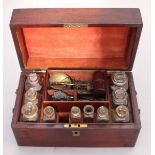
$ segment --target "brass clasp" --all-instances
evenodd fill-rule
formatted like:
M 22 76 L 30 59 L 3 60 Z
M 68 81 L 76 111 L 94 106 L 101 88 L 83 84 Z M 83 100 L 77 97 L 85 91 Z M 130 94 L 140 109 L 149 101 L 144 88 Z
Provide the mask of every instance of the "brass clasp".
M 64 128 L 87 128 L 89 126 L 87 124 L 81 123 L 82 124 L 78 123 L 80 124 L 64 124 Z

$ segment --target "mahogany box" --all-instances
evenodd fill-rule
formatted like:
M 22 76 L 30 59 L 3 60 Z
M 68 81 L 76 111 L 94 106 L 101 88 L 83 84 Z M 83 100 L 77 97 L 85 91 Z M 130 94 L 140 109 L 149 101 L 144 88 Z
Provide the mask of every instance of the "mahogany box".
M 11 126 L 18 145 L 23 146 L 42 146 L 65 147 L 134 147 L 141 128 L 141 124 L 140 119 L 136 96 L 137 94 L 135 88 L 132 74 L 132 70 L 143 25 L 141 17 L 140 10 L 135 8 L 107 9 L 100 8 L 98 9 L 78 9 L 80 8 L 72 9 L 66 8 L 68 9 L 17 9 L 13 10 L 12 17 L 10 23 L 10 27 L 21 69 L 21 74 L 14 108 L 13 109 L 13 116 Z M 129 87 L 128 91 L 129 97 L 129 101 L 130 121 L 126 123 L 117 123 L 112 121 L 111 116 L 109 121 L 105 123 L 100 123 L 94 122 L 74 124 L 69 122 L 69 114 L 70 110 L 73 105 L 79 106 L 81 109 L 88 104 L 93 105 L 95 109 L 102 105 L 107 106 L 111 115 L 111 92 L 108 79 L 106 83 L 107 87 L 106 92 L 106 96 L 104 101 L 99 101 L 95 100 L 91 101 L 52 101 L 47 91 L 47 86 L 49 74 L 56 71 L 62 72 L 75 77 L 81 80 L 90 80 L 90 79 L 95 71 L 105 71 L 107 74 L 113 71 L 125 71 L 128 76 L 129 82 Z M 42 86 L 43 86 L 40 97 L 41 101 L 39 109 L 39 117 L 37 122 L 22 122 L 21 109 L 25 92 L 25 85 L 26 75 L 32 72 L 38 73 L 42 78 Z M 42 110 L 46 105 L 50 105 L 56 108 L 59 119 L 54 123 L 47 123 L 42 121 Z

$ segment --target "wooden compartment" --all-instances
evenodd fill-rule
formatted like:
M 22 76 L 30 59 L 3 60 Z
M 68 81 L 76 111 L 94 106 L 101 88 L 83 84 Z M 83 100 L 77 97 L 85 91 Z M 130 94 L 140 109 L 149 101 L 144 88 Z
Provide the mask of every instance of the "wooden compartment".
M 38 114 L 40 118 L 41 110 L 41 104 L 43 99 L 43 95 L 45 91 L 46 85 L 45 86 L 46 82 L 45 80 L 46 78 L 45 79 L 46 74 L 44 73 L 37 73 L 40 77 L 40 85 L 42 86 L 41 90 L 37 92 L 37 97 L 39 102 L 38 103 L 38 109 L 39 111 Z M 24 103 L 24 95 L 26 91 L 25 88 L 25 82 L 27 77 L 29 73 L 32 73 L 30 72 L 23 72 L 23 76 L 24 84 L 21 92 L 23 92 L 19 95 L 21 95 L 21 108 Z M 19 122 L 22 122 L 23 118 L 21 113 L 21 109 L 19 115 Z M 39 118 L 38 120 L 35 122 L 39 122 Z
M 10 26 L 20 64 L 22 70 L 19 83 L 15 105 L 13 109 L 12 128 L 18 145 L 23 146 L 30 146 L 83 147 L 130 147 L 135 145 L 141 126 L 136 96 L 136 91 L 134 85 L 132 73 L 132 69 L 139 41 L 142 28 L 142 22 L 139 9 L 14 9 L 10 23 Z M 77 99 L 77 95 L 75 90 L 64 90 L 70 94 L 75 96 L 74 101 L 52 101 L 50 96 L 54 90 L 48 92 L 48 86 L 49 74 L 55 72 L 62 72 L 77 80 L 87 81 L 92 80 L 93 74 L 97 71 L 104 71 L 106 74 L 106 95 L 104 100 L 81 101 Z M 111 86 L 110 75 L 111 71 L 125 71 L 129 79 L 128 100 L 128 106 L 130 114 L 130 121 L 127 123 L 117 123 L 112 120 L 112 113 L 113 107 L 112 102 L 110 84 Z M 32 72 L 42 75 L 42 83 L 43 87 L 40 93 L 39 118 L 37 122 L 25 122 L 22 120 L 21 109 L 23 102 L 23 98 L 25 91 L 24 87 L 25 83 L 26 75 Z M 110 120 L 107 122 L 99 123 L 94 119 L 92 123 L 83 122 L 75 124 L 69 122 L 69 116 L 70 110 L 73 105 L 79 106 L 82 112 L 84 105 L 93 105 L 95 109 L 95 114 L 98 107 L 103 105 L 107 107 L 109 111 Z M 43 108 L 49 105 L 53 106 L 56 110 L 58 116 L 55 123 L 45 122 L 43 120 Z
M 47 70 L 46 81 L 46 86 L 47 90 L 45 94 L 44 93 L 45 97 L 44 99 L 47 100 L 51 100 L 51 95 L 53 94 L 54 90 L 48 90 L 49 82 L 49 75 L 53 73 L 63 73 L 67 75 L 73 80 L 75 81 L 92 82 L 94 74 L 95 73 L 99 71 L 100 72 L 105 74 L 105 80 L 107 77 L 106 71 L 102 70 L 98 71 L 100 70 Z M 105 98 L 103 95 L 104 101 L 109 100 L 109 84 L 107 79 L 105 82 L 105 90 L 106 88 Z M 75 101 L 78 100 L 77 94 L 76 90 L 64 90 L 62 91 L 67 91 L 65 92 L 71 95 L 72 95 L 76 96 L 74 98 Z
M 108 101 L 98 102 L 97 101 L 93 102 L 73 102 L 75 101 L 71 102 L 72 101 L 65 102 L 61 101 L 61 102 L 48 101 L 43 103 L 42 102 L 42 107 L 41 111 L 43 112 L 43 110 L 46 106 L 50 106 L 54 107 L 55 110 L 57 114 L 58 118 L 56 123 L 70 123 L 69 118 L 69 114 L 72 106 L 78 106 L 81 110 L 82 116 L 83 114 L 83 107 L 86 105 L 93 105 L 93 106 L 95 110 L 95 115 L 96 117 L 96 112 L 97 108 L 101 106 L 105 106 L 109 109 L 110 104 L 109 103 Z M 42 113 L 40 119 L 43 123 L 43 118 L 42 120 L 43 115 Z M 92 123 L 96 123 L 95 117 Z M 110 124 L 111 120 L 111 118 L 109 121 Z M 80 123 L 83 123 L 83 119 L 82 122 Z

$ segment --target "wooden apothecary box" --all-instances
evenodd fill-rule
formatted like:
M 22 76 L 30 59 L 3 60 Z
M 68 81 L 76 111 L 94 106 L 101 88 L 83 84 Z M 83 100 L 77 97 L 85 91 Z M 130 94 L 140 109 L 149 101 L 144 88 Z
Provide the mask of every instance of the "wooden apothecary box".
M 12 16 L 10 26 L 18 57 L 22 71 L 21 73 L 15 106 L 13 110 L 12 128 L 18 145 L 27 146 L 53 146 L 60 147 L 64 146 L 69 147 L 123 147 L 134 146 L 138 136 L 141 126 L 138 107 L 136 98 L 136 94 L 132 74 L 132 69 L 142 28 L 142 21 L 139 9 L 14 9 Z M 77 76 L 81 79 L 89 79 L 94 71 L 99 70 L 104 70 L 107 72 L 114 70 L 121 70 L 126 71 L 129 79 L 129 109 L 131 113 L 130 123 L 114 123 L 110 118 L 110 121 L 106 123 L 94 123 L 69 124 L 67 116 L 72 105 L 78 105 L 82 108 L 85 104 L 91 104 L 96 108 L 100 105 L 107 105 L 110 111 L 111 100 L 110 95 L 110 89 L 107 89 L 107 96 L 105 101 L 89 101 L 85 102 L 75 101 L 65 102 L 50 101 L 50 100 L 47 94 L 47 88 L 48 74 L 56 70 L 60 72 L 64 72 L 70 75 L 72 74 Z M 43 87 L 41 97 L 41 107 L 45 105 L 53 105 L 57 107 L 59 113 L 61 113 L 59 121 L 55 123 L 42 123 L 41 118 L 36 122 L 23 122 L 21 119 L 21 107 L 23 104 L 24 89 L 26 74 L 31 72 L 35 72 L 39 74 L 43 77 Z M 63 111 L 67 113 L 67 115 L 63 115 Z

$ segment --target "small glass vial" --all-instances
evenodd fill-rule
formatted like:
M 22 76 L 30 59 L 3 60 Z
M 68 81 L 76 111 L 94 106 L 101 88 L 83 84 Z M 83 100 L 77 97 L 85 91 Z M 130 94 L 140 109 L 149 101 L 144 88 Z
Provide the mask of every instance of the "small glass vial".
M 38 104 L 39 102 L 38 98 L 38 94 L 36 90 L 33 88 L 31 88 L 27 90 L 25 94 L 24 103 L 31 102 L 35 104 Z
M 113 85 L 111 87 L 112 90 L 114 90 L 118 88 L 122 87 L 126 90 L 128 90 L 128 78 L 125 72 L 124 72 L 118 71 L 120 72 L 114 72 L 111 77 Z
M 118 89 L 113 90 L 112 95 L 113 104 L 116 105 L 127 105 L 128 103 L 127 104 L 128 100 L 128 94 L 124 88 L 122 87 L 120 88 L 116 88 Z
M 109 113 L 108 108 L 104 106 L 100 106 L 97 110 L 97 114 L 96 121 L 99 122 L 105 122 L 109 121 Z
M 27 90 L 31 88 L 33 88 L 37 91 L 40 91 L 42 87 L 39 83 L 40 77 L 38 74 L 34 73 L 30 73 L 27 77 L 25 84 L 25 90 Z
M 56 114 L 55 109 L 51 106 L 46 106 L 43 111 L 43 121 L 48 122 L 56 122 Z
M 37 105 L 31 102 L 29 102 L 27 103 L 22 106 L 21 114 L 22 112 L 23 117 L 23 121 L 33 121 L 31 122 L 36 121 L 38 120 L 38 109 Z
M 126 106 L 122 105 L 121 105 L 117 107 L 116 108 L 113 112 L 113 118 L 114 122 L 129 122 L 130 121 L 129 112 L 128 108 Z
M 75 106 L 74 105 L 71 109 L 70 116 L 70 122 L 73 123 L 81 123 L 82 121 L 81 111 L 79 107 Z
M 91 105 L 85 105 L 83 109 L 84 115 L 83 121 L 86 123 L 93 123 L 94 121 L 94 107 Z

